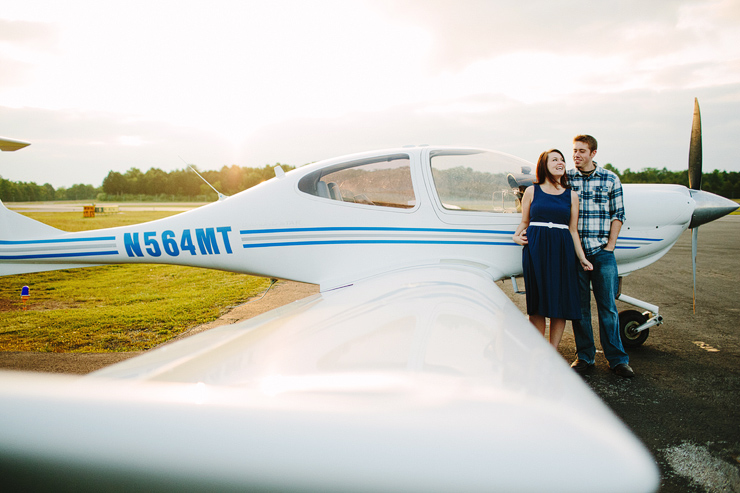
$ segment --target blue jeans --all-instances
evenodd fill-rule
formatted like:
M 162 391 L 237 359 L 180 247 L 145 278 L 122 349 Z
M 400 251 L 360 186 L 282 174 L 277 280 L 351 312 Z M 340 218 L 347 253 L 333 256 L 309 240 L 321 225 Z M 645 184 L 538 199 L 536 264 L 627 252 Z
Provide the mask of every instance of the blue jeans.
M 590 364 L 594 364 L 595 356 L 595 348 L 591 314 L 591 287 L 593 287 L 594 297 L 597 305 L 601 347 L 611 369 L 622 363 L 629 363 L 629 358 L 623 347 L 620 335 L 618 314 L 615 301 L 618 288 L 618 272 L 614 253 L 606 250 L 601 250 L 592 256 L 588 256 L 588 260 L 593 264 L 593 271 L 578 270 L 582 317 L 580 321 L 572 322 L 578 358 Z

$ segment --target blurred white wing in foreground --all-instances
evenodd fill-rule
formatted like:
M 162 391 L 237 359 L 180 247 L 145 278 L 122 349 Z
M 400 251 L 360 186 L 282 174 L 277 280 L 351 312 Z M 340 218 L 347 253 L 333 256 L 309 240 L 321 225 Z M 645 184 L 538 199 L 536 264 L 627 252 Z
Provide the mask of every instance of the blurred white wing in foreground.
M 443 264 L 395 271 L 299 301 L 245 322 L 214 329 L 81 378 L 0 373 L 0 462 L 5 484 L 17 486 L 61 486 L 78 490 L 145 488 L 149 490 L 352 491 L 436 492 L 463 491 L 655 491 L 659 483 L 658 469 L 646 449 L 594 394 L 482 271 L 462 265 Z

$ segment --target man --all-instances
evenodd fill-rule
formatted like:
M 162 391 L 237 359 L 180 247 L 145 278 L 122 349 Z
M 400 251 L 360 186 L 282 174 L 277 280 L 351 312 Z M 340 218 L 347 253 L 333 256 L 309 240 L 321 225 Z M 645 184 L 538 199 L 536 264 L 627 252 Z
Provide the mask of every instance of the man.
M 593 271 L 578 270 L 582 317 L 581 321 L 573 321 L 573 328 L 576 344 L 577 358 L 571 366 L 579 373 L 584 373 L 594 367 L 595 355 L 594 335 L 591 320 L 591 286 L 597 306 L 601 345 L 610 367 L 618 376 L 630 378 L 635 375 L 629 364 L 629 358 L 623 347 L 620 335 L 619 320 L 615 300 L 618 287 L 617 265 L 614 254 L 617 238 L 625 218 L 621 183 L 616 174 L 597 165 L 593 160 L 597 152 L 597 140 L 589 135 L 579 135 L 574 138 L 573 155 L 576 169 L 568 170 L 568 177 L 574 191 L 578 193 L 580 205 L 578 228 L 586 257 L 593 265 Z

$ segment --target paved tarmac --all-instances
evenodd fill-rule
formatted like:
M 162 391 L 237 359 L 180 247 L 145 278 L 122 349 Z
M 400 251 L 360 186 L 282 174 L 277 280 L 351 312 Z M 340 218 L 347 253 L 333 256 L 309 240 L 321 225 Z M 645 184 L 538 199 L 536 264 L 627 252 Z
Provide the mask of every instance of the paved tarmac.
M 662 326 L 651 328 L 648 339 L 642 346 L 629 350 L 630 362 L 636 373 L 635 379 L 623 379 L 610 372 L 602 353 L 597 355 L 596 368 L 584 379 L 648 447 L 660 467 L 662 478 L 661 493 L 696 492 L 740 492 L 740 216 L 729 216 L 700 227 L 697 261 L 697 313 L 692 313 L 691 231 L 685 232 L 667 255 L 655 263 L 624 278 L 622 293 L 658 306 L 665 321 Z M 574 359 L 575 345 L 569 323 L 559 351 L 569 362 Z M 521 309 L 525 307 L 524 296 L 512 294 L 510 282 L 504 281 L 504 289 Z M 618 302 L 619 310 L 636 308 Z M 572 443 L 572 447 L 588 447 L 589 443 Z M 598 338 L 595 304 L 593 325 Z M 616 469 L 613 474 L 630 474 Z M 599 484 L 594 484 L 594 491 L 599 492 Z
M 109 202 L 100 202 L 92 201 L 79 201 L 73 202 L 69 201 L 51 202 L 4 202 L 5 206 L 12 211 L 20 213 L 31 212 L 83 212 L 84 205 L 95 205 L 101 207 L 118 207 L 120 212 L 150 211 L 166 211 L 181 212 L 193 209 L 207 204 L 208 202 L 128 202 L 121 203 Z

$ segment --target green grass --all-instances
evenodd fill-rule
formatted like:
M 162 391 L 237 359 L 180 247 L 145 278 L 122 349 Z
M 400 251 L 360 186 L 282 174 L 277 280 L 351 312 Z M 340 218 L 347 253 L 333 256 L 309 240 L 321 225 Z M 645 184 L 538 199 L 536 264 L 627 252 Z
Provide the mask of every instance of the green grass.
M 740 215 L 740 209 L 737 209 L 730 214 L 732 215 Z M 739 203 L 740 205 L 740 199 L 731 199 L 733 200 L 737 203 Z
M 80 352 L 108 352 L 146 350 L 162 343 L 190 328 L 213 320 L 267 288 L 270 280 L 251 276 L 197 268 L 163 265 L 127 264 L 0 277 L 0 351 Z M 28 216 L 67 231 L 93 229 L 139 223 L 172 215 L 172 212 L 153 212 L 149 211 L 82 219 L 81 213 L 27 213 Z M 29 285 L 31 295 L 24 311 L 20 296 L 21 287 Z

